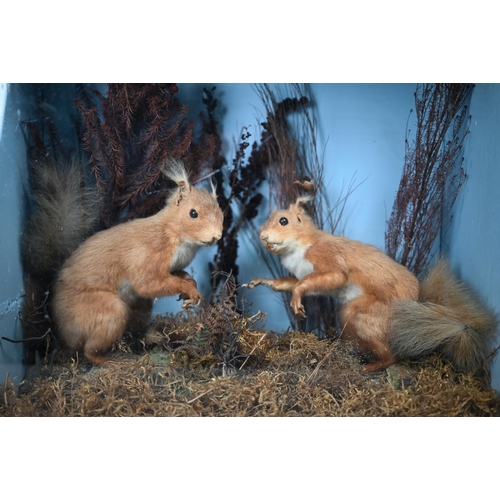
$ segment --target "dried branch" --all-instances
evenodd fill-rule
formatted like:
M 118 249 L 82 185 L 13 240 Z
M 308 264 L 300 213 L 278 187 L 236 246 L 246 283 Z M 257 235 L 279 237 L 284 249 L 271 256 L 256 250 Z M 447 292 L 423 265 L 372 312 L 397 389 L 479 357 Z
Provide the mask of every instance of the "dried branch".
M 402 177 L 386 232 L 386 252 L 417 275 L 424 273 L 433 258 L 433 246 L 440 231 L 444 229 L 449 222 L 451 209 L 466 178 L 462 165 L 463 160 L 460 156 L 464 139 L 469 132 L 470 117 L 467 117 L 467 101 L 471 93 L 473 86 L 469 84 L 426 84 L 417 86 L 415 94 L 416 126 L 415 138 L 410 145 L 408 128 L 405 140 L 405 159 Z M 464 131 L 464 123 L 468 125 Z
M 247 161 L 247 149 L 251 146 L 249 141 L 251 134 L 245 126 L 240 135 L 240 140 L 232 163 L 232 167 L 226 174 L 220 168 L 216 176 L 218 200 L 224 215 L 223 235 L 217 246 L 217 252 L 214 259 L 214 263 L 209 265 L 213 278 L 212 287 L 213 293 L 212 300 L 225 274 L 231 272 L 237 284 L 238 268 L 237 262 L 238 250 L 238 236 L 241 230 L 249 224 L 258 215 L 258 208 L 262 200 L 262 195 L 258 190 L 265 178 L 264 169 L 266 165 L 262 155 L 262 146 L 254 142 Z

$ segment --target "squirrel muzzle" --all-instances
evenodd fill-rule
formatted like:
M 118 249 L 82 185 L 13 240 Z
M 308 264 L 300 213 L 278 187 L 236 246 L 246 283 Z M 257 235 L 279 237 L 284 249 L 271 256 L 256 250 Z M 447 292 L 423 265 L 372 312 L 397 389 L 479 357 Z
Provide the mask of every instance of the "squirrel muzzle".
M 260 238 L 263 245 L 265 247 L 269 250 L 272 251 L 276 249 L 277 244 L 269 241 L 269 235 L 265 234 L 261 234 Z

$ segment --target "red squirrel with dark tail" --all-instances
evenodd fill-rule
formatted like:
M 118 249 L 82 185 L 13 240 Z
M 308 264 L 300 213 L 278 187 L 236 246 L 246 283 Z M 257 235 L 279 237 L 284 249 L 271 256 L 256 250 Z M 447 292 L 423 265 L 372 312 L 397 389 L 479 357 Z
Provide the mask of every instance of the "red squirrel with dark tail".
M 276 279 L 260 278 L 253 279 L 246 286 L 250 289 L 262 284 L 280 292 L 291 292 L 291 308 L 296 315 L 305 316 L 302 298 L 309 295 L 325 295 L 338 297 L 341 338 L 349 340 L 362 352 L 376 359 L 365 365 L 362 371 L 371 372 L 384 369 L 402 359 L 417 358 L 438 350 L 459 370 L 477 370 L 482 366 L 490 351 L 498 324 L 496 315 L 476 298 L 474 294 L 455 278 L 444 260 L 438 261 L 421 284 L 409 270 L 372 245 L 366 244 L 320 230 L 305 210 L 305 205 L 313 196 L 301 197 L 287 209 L 273 212 L 260 230 L 260 240 L 267 250 L 280 257 L 282 264 L 293 276 Z
M 164 174 L 177 184 L 177 188 L 167 200 L 165 207 L 155 215 L 146 218 L 133 220 L 99 232 L 84 241 L 63 265 L 54 284 L 51 308 L 58 335 L 69 348 L 83 351 L 86 357 L 96 366 L 110 361 L 104 354 L 124 333 L 127 325 L 137 311 L 147 311 L 150 298 L 180 294 L 184 309 L 199 304 L 201 297 L 195 282 L 183 269 L 193 260 L 198 249 L 215 243 L 222 237 L 223 214 L 217 202 L 214 189 L 211 193 L 190 185 L 185 167 L 179 162 L 171 162 Z

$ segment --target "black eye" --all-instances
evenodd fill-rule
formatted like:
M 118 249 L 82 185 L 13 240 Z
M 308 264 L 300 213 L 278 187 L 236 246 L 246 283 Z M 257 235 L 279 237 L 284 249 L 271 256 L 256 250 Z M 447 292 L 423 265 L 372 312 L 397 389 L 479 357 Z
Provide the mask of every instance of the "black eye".
M 198 213 L 195 209 L 191 209 L 189 214 L 191 218 L 196 218 L 198 217 Z
M 288 219 L 284 217 L 281 217 L 279 221 L 280 225 L 285 226 L 288 224 Z

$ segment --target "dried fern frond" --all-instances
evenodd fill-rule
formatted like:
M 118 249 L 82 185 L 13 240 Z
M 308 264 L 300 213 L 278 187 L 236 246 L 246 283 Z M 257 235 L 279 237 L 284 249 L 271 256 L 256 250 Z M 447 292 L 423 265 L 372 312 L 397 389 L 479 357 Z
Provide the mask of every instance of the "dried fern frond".
M 151 215 L 162 208 L 170 182 L 162 173 L 162 169 L 170 159 L 181 159 L 190 166 L 196 178 L 211 162 L 212 156 L 218 153 L 216 148 L 218 133 L 214 126 L 209 130 L 203 126 L 200 138 L 194 139 L 194 121 L 187 119 L 188 107 L 181 104 L 177 96 L 178 88 L 176 84 L 109 84 L 106 96 L 95 90 L 98 104 L 85 91 L 76 102 L 84 122 L 83 147 L 89 155 L 89 161 L 101 198 L 102 222 L 106 228 L 122 220 Z

